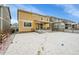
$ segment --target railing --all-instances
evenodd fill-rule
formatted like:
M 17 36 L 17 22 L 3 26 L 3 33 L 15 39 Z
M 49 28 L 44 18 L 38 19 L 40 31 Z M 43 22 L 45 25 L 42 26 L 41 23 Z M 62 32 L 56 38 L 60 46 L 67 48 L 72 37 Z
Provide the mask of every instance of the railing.
M 79 33 L 79 30 L 63 30 L 66 32 L 77 33 Z

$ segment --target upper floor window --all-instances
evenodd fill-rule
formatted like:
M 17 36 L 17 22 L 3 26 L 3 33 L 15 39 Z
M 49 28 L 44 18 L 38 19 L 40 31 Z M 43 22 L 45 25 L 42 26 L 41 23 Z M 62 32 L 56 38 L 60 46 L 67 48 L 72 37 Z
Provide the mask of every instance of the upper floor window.
M 40 19 L 43 20 L 43 18 Z
M 49 21 L 49 18 L 47 18 L 47 21 Z

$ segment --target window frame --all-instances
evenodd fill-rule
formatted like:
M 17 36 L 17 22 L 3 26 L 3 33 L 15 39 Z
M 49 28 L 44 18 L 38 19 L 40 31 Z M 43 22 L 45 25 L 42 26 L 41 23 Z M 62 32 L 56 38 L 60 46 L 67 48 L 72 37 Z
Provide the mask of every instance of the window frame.
M 32 27 L 32 22 L 24 22 L 24 24 L 23 25 L 25 28 Z M 30 23 L 30 26 L 27 23 Z M 26 23 L 26 24 L 25 24 Z

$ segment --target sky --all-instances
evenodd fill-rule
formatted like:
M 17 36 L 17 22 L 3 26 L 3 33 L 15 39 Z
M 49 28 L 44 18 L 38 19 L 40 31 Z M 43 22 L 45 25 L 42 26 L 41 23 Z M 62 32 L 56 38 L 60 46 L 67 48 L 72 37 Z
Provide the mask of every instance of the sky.
M 12 19 L 11 20 L 12 25 L 14 23 L 18 23 L 17 20 L 17 11 L 18 9 L 22 9 L 28 11 L 29 11 L 40 14 L 44 15 L 53 16 L 64 19 L 69 19 L 67 20 L 76 21 L 74 22 L 79 23 L 79 4 L 10 4 L 6 6 L 9 6 L 11 14 Z

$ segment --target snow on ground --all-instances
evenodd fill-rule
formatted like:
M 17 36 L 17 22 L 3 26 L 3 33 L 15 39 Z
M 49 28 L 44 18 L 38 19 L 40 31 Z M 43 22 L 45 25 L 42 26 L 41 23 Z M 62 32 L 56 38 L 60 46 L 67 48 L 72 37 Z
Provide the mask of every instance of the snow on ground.
M 9 47 L 5 54 L 8 55 L 6 54 L 12 55 L 16 55 L 14 54 L 19 55 L 38 55 L 36 54 L 46 55 L 61 54 L 79 54 L 79 34 L 73 33 L 59 32 L 53 32 L 39 33 L 41 34 L 33 32 L 31 33 L 26 33 L 16 34 L 15 38 L 14 38 L 13 42 Z

